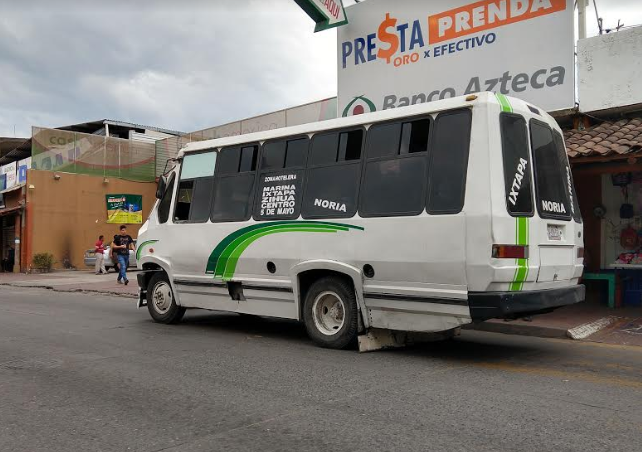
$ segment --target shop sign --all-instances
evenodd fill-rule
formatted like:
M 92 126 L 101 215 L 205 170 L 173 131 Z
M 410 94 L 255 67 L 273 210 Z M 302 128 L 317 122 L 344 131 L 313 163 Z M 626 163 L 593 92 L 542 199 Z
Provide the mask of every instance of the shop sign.
M 142 195 L 122 194 L 106 194 L 107 214 L 107 223 L 114 224 L 143 224 L 142 207 Z
M 14 162 L 4 166 L 0 169 L 1 173 L 5 175 L 5 180 L 4 189 L 9 189 L 16 185 L 17 179 L 17 166 L 16 162 Z
M 316 32 L 343 25 L 348 23 L 347 17 L 341 0 L 294 0 L 316 23 L 315 32 Z
M 22 184 L 26 183 L 27 177 L 27 170 L 30 169 L 31 165 L 31 157 L 18 161 L 18 184 Z
M 411 0 L 399 0 L 394 2 L 370 1 L 359 3 L 348 8 L 351 22 L 338 30 L 338 91 L 339 113 L 344 116 L 399 107 L 484 91 L 493 91 L 520 98 L 550 111 L 574 107 L 574 53 L 573 0 L 437 0 L 422 2 Z

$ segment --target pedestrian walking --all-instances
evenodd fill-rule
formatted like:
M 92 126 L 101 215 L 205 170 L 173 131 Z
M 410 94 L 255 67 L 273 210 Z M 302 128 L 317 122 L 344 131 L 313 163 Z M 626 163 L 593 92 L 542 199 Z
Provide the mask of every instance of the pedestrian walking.
M 95 275 L 102 274 L 106 274 L 107 272 L 104 263 L 104 258 L 105 258 L 104 254 L 105 250 L 104 243 L 104 236 L 101 234 L 95 244 Z
M 127 285 L 129 281 L 127 278 L 126 272 L 129 262 L 129 250 L 133 248 L 133 238 L 127 234 L 127 230 L 125 225 L 120 226 L 120 234 L 114 236 L 114 240 L 112 244 L 112 249 L 116 250 L 119 267 L 119 271 L 117 281 L 118 283 Z

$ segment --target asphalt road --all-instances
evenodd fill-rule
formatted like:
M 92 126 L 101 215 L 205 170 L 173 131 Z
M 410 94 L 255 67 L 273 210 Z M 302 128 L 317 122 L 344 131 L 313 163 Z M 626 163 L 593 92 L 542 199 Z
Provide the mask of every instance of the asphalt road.
M 299 324 L 286 321 L 244 318 L 236 315 L 190 311 L 180 326 L 152 324 L 145 309 L 137 311 L 131 299 L 0 286 L 0 451 L 211 451 L 215 450 L 306 451 L 397 451 L 633 451 L 642 449 L 642 349 L 466 331 L 455 341 L 366 354 L 319 349 L 312 344 Z

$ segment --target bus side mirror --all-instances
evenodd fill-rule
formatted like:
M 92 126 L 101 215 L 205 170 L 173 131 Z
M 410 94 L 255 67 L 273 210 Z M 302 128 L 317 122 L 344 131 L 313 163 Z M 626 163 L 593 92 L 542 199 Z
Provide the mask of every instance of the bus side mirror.
M 164 176 L 160 176 L 156 192 L 156 198 L 160 200 L 165 192 L 167 184 L 166 178 Z

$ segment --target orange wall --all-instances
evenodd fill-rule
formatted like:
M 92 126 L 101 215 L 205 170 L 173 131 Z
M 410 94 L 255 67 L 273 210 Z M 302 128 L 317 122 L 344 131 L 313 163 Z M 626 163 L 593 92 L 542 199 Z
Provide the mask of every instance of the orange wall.
M 55 268 L 63 268 L 63 258 L 68 257 L 73 267 L 84 268 L 84 251 L 93 247 L 99 235 L 104 235 L 107 243 L 111 242 L 120 225 L 107 223 L 106 194 L 131 194 L 143 196 L 143 221 L 146 219 L 155 201 L 156 183 L 136 182 L 110 178 L 108 183 L 103 183 L 103 177 L 47 171 L 29 170 L 27 178 L 27 191 L 27 237 L 29 249 L 27 258 L 30 262 L 34 254 L 47 252 L 53 254 L 56 261 Z M 127 233 L 136 239 L 140 225 L 130 224 Z M 60 180 L 54 180 L 54 174 L 59 174 Z

